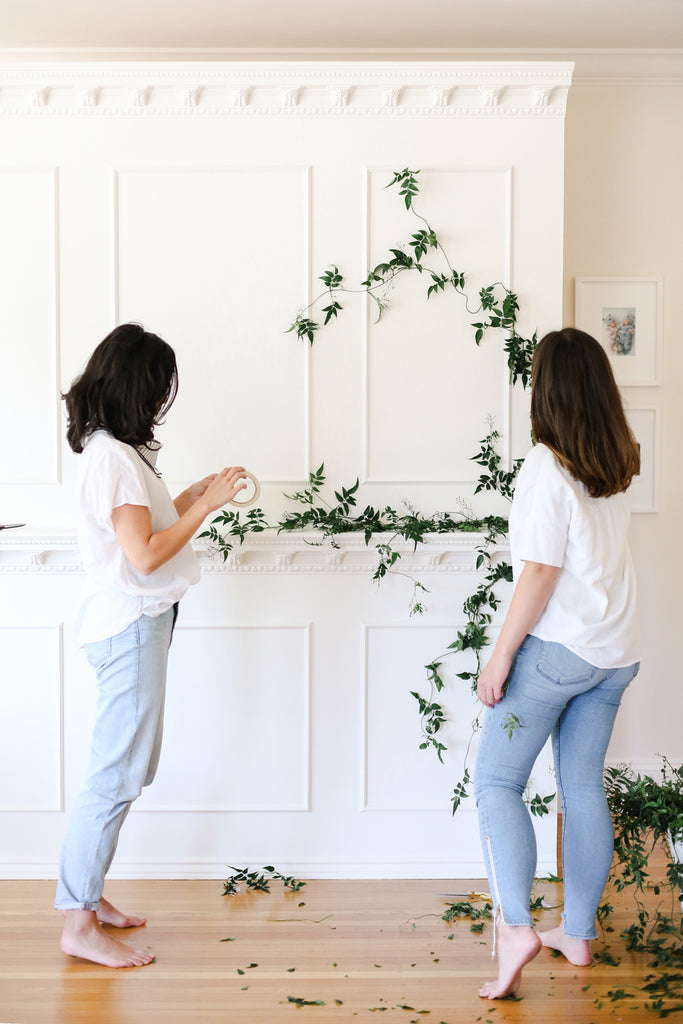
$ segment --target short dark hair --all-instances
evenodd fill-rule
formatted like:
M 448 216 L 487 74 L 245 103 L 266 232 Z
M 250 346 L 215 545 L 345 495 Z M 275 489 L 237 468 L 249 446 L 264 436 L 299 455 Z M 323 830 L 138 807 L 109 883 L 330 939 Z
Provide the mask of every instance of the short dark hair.
M 532 430 L 535 440 L 548 446 L 573 477 L 585 485 L 591 497 L 604 497 L 625 491 L 640 468 L 639 449 L 625 415 L 621 398 L 606 351 L 592 335 L 573 328 L 548 333 L 538 344 L 533 357 L 531 409 Z
M 136 446 L 148 445 L 154 438 L 154 429 L 171 406 L 176 396 L 178 381 L 176 360 L 173 348 L 156 335 L 148 332 L 138 323 L 127 323 L 114 328 L 94 350 L 84 370 L 73 382 L 68 392 L 62 396 L 65 401 L 68 415 L 67 440 L 73 451 L 80 454 L 90 433 L 103 428 L 120 441 Z

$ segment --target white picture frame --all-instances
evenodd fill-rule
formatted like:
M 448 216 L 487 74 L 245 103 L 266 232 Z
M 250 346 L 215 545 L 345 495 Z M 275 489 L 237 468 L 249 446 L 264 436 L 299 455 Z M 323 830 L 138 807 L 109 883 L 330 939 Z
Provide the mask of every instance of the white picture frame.
M 641 461 L 640 475 L 634 477 L 627 493 L 632 513 L 656 513 L 659 509 L 660 459 L 660 435 L 658 410 L 652 407 L 632 407 L 625 410 L 630 425 L 640 449 Z
M 593 336 L 603 345 L 610 359 L 617 383 L 621 386 L 655 386 L 661 384 L 662 360 L 662 293 L 663 283 L 661 277 L 576 277 L 575 282 L 575 326 Z

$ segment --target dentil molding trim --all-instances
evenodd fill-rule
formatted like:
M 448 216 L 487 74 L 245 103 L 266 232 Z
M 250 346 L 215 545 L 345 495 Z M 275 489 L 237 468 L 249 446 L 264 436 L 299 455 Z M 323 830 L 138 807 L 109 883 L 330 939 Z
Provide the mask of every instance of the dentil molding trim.
M 346 535 L 335 540 L 336 548 L 327 541 L 321 545 L 320 536 L 313 533 L 300 533 L 296 535 L 254 537 L 240 546 L 238 540 L 227 559 L 207 541 L 196 541 L 193 546 L 198 555 L 203 573 L 356 573 L 365 574 L 377 564 L 377 554 L 374 549 L 374 540 L 386 541 L 386 535 L 379 535 L 366 546 L 363 535 Z M 43 533 L 33 531 L 0 541 L 0 573 L 78 574 L 83 572 L 76 536 L 68 533 Z M 482 534 L 435 534 L 426 537 L 425 542 L 414 551 L 412 543 L 394 542 L 392 546 L 401 553 L 401 571 L 468 573 L 475 571 L 477 550 L 484 540 Z M 494 551 L 506 555 L 510 548 L 504 543 L 495 546 Z
M 92 117 L 103 116 L 359 116 L 564 117 L 573 67 L 572 62 L 505 61 L 429 62 L 309 62 L 261 62 L 234 62 L 27 64 L 0 64 L 0 115 Z

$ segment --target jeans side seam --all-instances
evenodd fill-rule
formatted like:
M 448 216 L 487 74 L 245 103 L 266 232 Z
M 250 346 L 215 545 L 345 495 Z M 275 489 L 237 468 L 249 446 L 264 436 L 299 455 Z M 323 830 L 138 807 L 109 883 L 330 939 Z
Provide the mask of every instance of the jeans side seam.
M 487 834 L 486 841 L 491 871 L 491 881 L 492 879 L 496 903 L 496 909 L 493 924 L 493 940 L 491 957 L 495 959 L 496 951 L 497 918 L 499 914 L 502 923 L 505 924 L 498 886 L 496 873 L 489 833 Z

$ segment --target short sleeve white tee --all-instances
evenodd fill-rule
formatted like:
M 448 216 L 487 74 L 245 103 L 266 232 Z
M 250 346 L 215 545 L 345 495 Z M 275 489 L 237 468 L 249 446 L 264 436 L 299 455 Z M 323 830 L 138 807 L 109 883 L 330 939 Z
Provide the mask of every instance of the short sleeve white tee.
M 200 573 L 196 555 L 189 544 L 168 561 L 148 575 L 143 575 L 127 559 L 114 531 L 111 515 L 113 509 L 126 504 L 146 506 L 150 512 L 152 530 L 157 533 L 177 521 L 178 515 L 166 485 L 140 457 L 133 447 L 117 440 L 103 430 L 97 430 L 89 438 L 79 459 L 79 475 L 76 494 L 79 519 L 79 546 L 87 580 L 78 614 L 77 637 L 80 644 L 95 642 L 120 633 L 144 614 L 154 617 L 162 614 L 181 598 L 190 586 L 199 580 Z
M 631 665 L 640 659 L 640 642 L 637 625 L 636 586 L 628 539 L 630 515 L 625 492 L 602 498 L 592 498 L 583 484 L 562 467 L 549 448 L 539 443 L 527 456 L 518 476 L 510 517 L 510 537 L 514 581 L 518 579 L 526 560 L 560 567 L 557 583 L 546 607 L 531 632 L 540 639 L 560 643 L 598 668 L 615 668 Z

